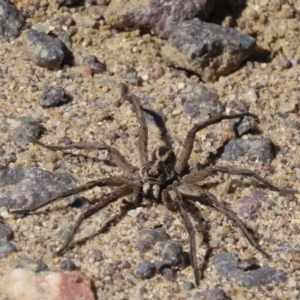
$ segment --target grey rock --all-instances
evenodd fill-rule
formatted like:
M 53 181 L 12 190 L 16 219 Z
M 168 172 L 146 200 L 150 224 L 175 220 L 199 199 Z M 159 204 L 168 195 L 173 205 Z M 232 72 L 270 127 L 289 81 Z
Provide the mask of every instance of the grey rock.
M 58 39 L 50 36 L 43 32 L 31 29 L 29 30 L 25 39 L 25 49 L 27 58 L 39 66 L 47 68 L 56 70 L 60 68 L 65 57 L 64 49 L 65 45 Z
M 16 143 L 21 144 L 27 143 L 31 141 L 30 138 L 31 137 L 37 138 L 40 134 L 42 129 L 42 127 L 40 123 L 29 117 L 10 117 L 3 120 L 0 126 L 0 131 L 5 132 L 7 132 L 9 135 Z
M 154 264 L 154 266 L 157 272 L 161 273 L 165 268 L 169 268 L 171 267 L 171 263 L 168 261 L 155 261 Z
M 238 139 L 231 139 L 225 147 L 222 157 L 223 160 L 236 160 L 240 157 L 246 157 L 253 161 L 257 160 L 266 163 L 270 162 L 274 157 L 274 149 L 272 142 L 269 138 L 264 138 L 262 139 L 250 139 L 246 140 Z
M 220 253 L 215 255 L 214 260 L 215 266 L 216 264 L 217 272 L 222 276 L 229 278 L 233 278 L 239 281 L 241 281 L 244 286 L 248 288 L 260 286 L 272 282 L 281 282 L 286 280 L 287 278 L 286 274 L 282 270 L 278 270 L 268 267 L 259 268 L 255 270 L 244 271 L 239 268 L 238 267 L 239 262 L 237 257 L 231 253 Z
M 249 117 L 245 116 L 247 117 L 239 118 L 241 119 L 237 121 L 235 120 L 231 120 L 231 122 L 233 129 L 235 129 L 238 136 L 241 136 L 254 129 L 255 129 L 256 123 L 255 125 L 255 121 L 253 118 Z
M 215 288 L 216 289 L 211 289 L 201 292 L 196 293 L 194 297 L 194 299 L 202 299 L 203 297 L 203 300 L 228 300 L 231 298 L 227 297 L 227 296 L 223 290 Z
M 169 262 L 173 265 L 179 265 L 182 263 L 183 257 L 182 244 L 176 241 L 171 240 L 166 242 L 161 252 L 162 257 L 164 261 L 168 261 Z
M 165 0 L 146 0 L 141 2 L 133 0 L 112 0 L 104 13 L 105 21 L 109 24 L 114 27 L 125 29 L 126 28 L 141 28 L 150 30 L 153 33 L 163 38 L 167 38 L 174 27 L 182 21 L 191 19 L 197 15 L 199 17 L 204 20 L 208 17 L 214 6 L 216 0 L 173 0 L 169 1 Z
M 67 102 L 71 99 L 70 98 L 66 93 L 65 89 L 61 87 L 57 86 L 45 85 L 44 88 L 43 93 L 39 96 L 38 101 L 40 105 L 41 106 L 46 108 L 59 105 Z
M 208 90 L 202 85 L 190 84 L 180 95 L 181 99 L 184 104 L 185 113 L 194 118 L 202 118 L 206 116 L 213 116 L 220 113 L 224 112 L 224 107 L 219 100 L 219 96 L 215 93 Z
M 17 251 L 17 249 L 14 244 L 11 243 L 7 241 L 0 241 L 0 258 L 4 258 L 8 256 L 12 253 Z
M 3 241 L 7 241 L 12 239 L 13 237 L 13 232 L 9 227 L 5 225 L 0 223 L 0 240 Z
M 144 279 L 148 279 L 152 277 L 154 275 L 155 271 L 154 265 L 150 262 L 146 260 L 143 260 L 139 261 L 138 265 L 135 271 L 135 273 L 136 277 Z
M 15 37 L 19 35 L 21 29 L 25 22 L 25 19 L 21 12 L 9 1 L 7 0 L 0 0 L 0 37 Z
M 253 192 L 248 195 L 242 197 L 239 201 L 238 216 L 243 219 L 252 219 L 256 217 L 258 212 L 261 207 L 261 202 L 265 200 L 266 195 L 267 194 L 262 191 L 257 190 Z
M 68 174 L 57 173 L 53 173 L 34 167 L 26 167 L 22 168 L 11 168 L 0 171 L 0 207 L 5 205 L 10 209 L 30 207 L 49 199 L 70 188 L 77 180 L 72 176 Z M 74 199 L 74 195 L 69 199 Z
M 93 250 L 93 256 L 95 261 L 101 261 L 103 258 L 101 251 L 97 249 Z
M 60 263 L 59 270 L 62 272 L 66 271 L 70 272 L 76 270 L 76 266 L 74 262 L 70 260 L 64 260 Z
M 92 75 L 93 74 L 103 73 L 106 69 L 106 65 L 98 60 L 98 58 L 94 55 L 88 55 L 83 58 L 82 64 L 87 67 L 92 71 Z
M 48 266 L 40 259 L 38 260 L 34 260 L 27 257 L 21 257 L 21 258 L 17 260 L 15 264 L 15 268 L 22 268 L 33 271 L 34 272 L 40 272 L 48 270 Z
M 141 253 L 144 253 L 151 249 L 157 242 L 161 242 L 166 241 L 171 238 L 163 228 L 156 228 L 158 229 L 148 230 L 144 230 L 140 231 L 137 238 L 136 245 L 137 250 Z
M 192 71 L 200 75 L 202 80 L 206 82 L 216 80 L 220 77 L 228 74 L 236 70 L 242 62 L 246 59 L 254 52 L 256 43 L 254 38 L 240 33 L 234 29 L 230 28 L 224 28 L 218 25 L 203 22 L 198 19 L 193 19 L 179 24 L 176 28 L 172 30 L 167 43 L 162 49 L 162 55 L 165 61 L 177 67 Z

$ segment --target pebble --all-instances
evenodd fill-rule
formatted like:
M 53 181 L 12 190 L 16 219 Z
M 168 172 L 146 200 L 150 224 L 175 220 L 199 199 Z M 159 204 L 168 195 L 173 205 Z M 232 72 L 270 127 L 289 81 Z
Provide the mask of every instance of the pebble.
M 18 251 L 17 250 L 16 246 L 13 244 L 7 241 L 0 240 L 0 258 L 4 258 L 7 257 L 14 252 Z
M 148 279 L 152 277 L 154 275 L 155 271 L 154 265 L 149 261 L 145 260 L 140 260 L 138 264 L 136 269 L 135 272 L 136 277 L 144 279 Z
M 85 66 L 91 69 L 92 74 L 96 74 L 103 73 L 106 69 L 106 65 L 98 60 L 98 58 L 94 55 L 88 55 L 83 58 L 82 63 Z
M 43 93 L 39 96 L 38 101 L 41 107 L 48 108 L 50 107 L 59 105 L 67 102 L 71 99 L 70 98 L 66 93 L 65 89 L 61 87 L 57 86 L 45 85 L 43 91 Z
M 48 270 L 48 266 L 40 259 L 38 260 L 34 260 L 27 257 L 22 257 L 18 259 L 15 264 L 15 268 L 22 268 L 35 272 L 40 272 Z
M 13 231 L 9 227 L 5 225 L 0 223 L 0 240 L 3 241 L 7 241 L 12 239 L 13 237 Z M 2 214 L 1 215 L 2 217 Z
M 60 263 L 59 270 L 62 272 L 67 272 L 65 271 L 70 272 L 76 270 L 76 264 L 71 260 L 64 260 Z
M 47 68 L 56 70 L 60 68 L 65 56 L 63 43 L 59 39 L 51 37 L 43 32 L 40 32 L 32 29 L 28 31 L 25 41 L 25 49 L 27 56 L 27 58 L 39 66 Z

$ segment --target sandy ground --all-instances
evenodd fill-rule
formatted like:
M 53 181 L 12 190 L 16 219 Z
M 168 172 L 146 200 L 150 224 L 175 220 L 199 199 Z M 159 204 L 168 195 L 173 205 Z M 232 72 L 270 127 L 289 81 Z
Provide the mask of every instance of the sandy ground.
M 162 204 L 131 212 L 106 232 L 88 240 L 83 245 L 77 246 L 62 257 L 53 257 L 53 253 L 61 243 L 57 236 L 59 230 L 62 226 L 73 222 L 81 210 L 76 208 L 59 210 L 63 202 L 55 204 L 43 214 L 33 215 L 18 219 L 11 215 L 5 219 L 5 224 L 12 228 L 15 234 L 13 242 L 20 251 L 0 261 L 1 274 L 5 274 L 14 268 L 15 261 L 20 257 L 42 258 L 51 270 L 57 270 L 62 259 L 70 259 L 89 276 L 94 279 L 99 299 L 193 299 L 198 299 L 197 293 L 216 287 L 220 288 L 232 299 L 298 299 L 300 270 L 299 245 L 299 218 L 298 201 L 271 191 L 266 190 L 266 201 L 254 219 L 245 221 L 258 235 L 261 246 L 272 256 L 271 260 L 254 250 L 234 225 L 220 214 L 205 206 L 201 213 L 207 224 L 210 247 L 214 248 L 204 271 L 200 286 L 191 290 L 185 289 L 185 281 L 194 282 L 191 266 L 178 271 L 174 281 L 168 281 L 160 275 L 144 280 L 134 277 L 134 271 L 141 258 L 135 246 L 138 231 L 162 224 L 165 216 L 171 215 L 176 219 L 167 231 L 172 238 L 183 243 L 184 249 L 188 252 L 188 236 L 179 215 L 169 212 Z M 0 61 L 2 72 L 0 94 L 6 97 L 1 97 L 0 114 L 1 120 L 10 116 L 29 116 L 40 122 L 46 130 L 40 139 L 46 143 L 57 144 L 67 137 L 76 142 L 82 141 L 91 142 L 100 138 L 117 148 L 138 168 L 137 131 L 137 120 L 129 104 L 121 99 L 117 84 L 124 81 L 133 66 L 140 77 L 145 79 L 140 87 L 131 87 L 132 91 L 139 97 L 144 105 L 165 115 L 168 129 L 173 139 L 175 152 L 179 153 L 184 138 L 188 130 L 197 119 L 191 120 L 185 113 L 178 93 L 188 84 L 200 82 L 197 76 L 174 71 L 161 60 L 160 51 L 165 42 L 148 34 L 143 35 L 138 31 L 118 33 L 101 22 L 100 29 L 80 28 L 74 37 L 72 51 L 78 66 L 85 55 L 93 54 L 108 66 L 105 73 L 91 76 L 80 66 L 58 71 L 43 69 L 26 60 L 23 44 L 24 34 L 14 40 L 1 40 Z M 296 1 L 288 1 L 280 7 L 279 1 L 250 0 L 247 7 L 238 18 L 228 17 L 223 21 L 223 26 L 236 22 L 235 27 L 245 33 L 255 34 L 260 48 L 270 50 L 269 59 L 255 60 L 244 63 L 238 71 L 215 82 L 205 84 L 206 88 L 218 94 L 228 113 L 233 113 L 239 102 L 243 101 L 249 107 L 249 111 L 258 115 L 261 122 L 259 126 L 261 133 L 257 137 L 271 138 L 277 149 L 276 157 L 268 164 L 243 159 L 231 162 L 219 160 L 218 164 L 254 169 L 278 186 L 300 189 L 299 102 L 300 61 L 299 40 L 299 13 L 291 13 L 291 7 L 296 6 Z M 107 154 L 94 151 L 87 154 L 94 158 L 64 157 L 62 153 L 49 151 L 32 144 L 21 147 L 10 141 L 8 134 L 0 133 L 1 147 L 6 153 L 15 152 L 18 160 L 8 166 L 37 166 L 53 172 L 68 172 L 84 182 L 100 177 L 121 174 L 120 170 L 92 158 L 104 159 Z M 259 265 L 284 270 L 288 277 L 287 281 L 249 289 L 244 287 L 237 280 L 224 278 L 219 275 L 213 262 L 213 254 L 220 252 L 235 252 L 242 258 L 255 258 Z M 203 152 L 192 153 L 191 162 L 207 162 L 207 153 L 216 151 L 226 139 L 234 136 L 227 121 L 196 134 L 196 144 L 200 144 Z M 220 182 L 210 190 L 221 200 L 229 204 L 236 211 L 241 197 L 261 188 L 251 185 L 252 181 L 247 179 L 226 194 L 229 186 L 238 180 L 237 176 L 218 175 L 211 182 Z M 68 105 L 46 109 L 39 106 L 37 99 L 46 83 L 62 86 L 74 97 Z M 84 222 L 76 239 L 93 234 L 103 221 L 118 210 L 117 204 L 112 204 L 106 210 L 98 213 Z M 149 122 L 149 145 L 150 151 L 159 145 L 158 130 Z M 86 197 L 93 199 L 109 192 L 109 188 L 96 188 L 85 193 Z M 107 107 L 95 109 L 91 104 L 97 97 L 103 97 Z M 207 246 L 198 247 L 198 261 L 202 262 Z M 137 221 L 137 215 L 143 213 L 149 220 L 141 225 Z M 59 12 L 53 15 L 46 11 L 40 20 L 59 17 Z M 98 262 L 94 254 L 95 248 L 101 251 L 103 259 Z M 121 137 L 111 141 L 108 132 L 115 132 Z M 155 254 L 147 252 L 143 258 L 151 260 Z M 283 59 L 288 59 L 292 64 L 291 68 L 286 68 Z M 218 137 L 214 143 L 210 139 L 208 133 L 212 133 Z M 130 268 L 120 267 L 124 261 L 129 262 Z M 32 22 L 40 21 L 37 17 Z

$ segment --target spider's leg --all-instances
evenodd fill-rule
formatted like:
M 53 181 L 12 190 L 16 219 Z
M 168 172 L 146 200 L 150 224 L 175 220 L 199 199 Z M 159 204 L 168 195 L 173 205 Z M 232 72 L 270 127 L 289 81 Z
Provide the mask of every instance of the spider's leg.
M 170 188 L 172 189 L 164 190 L 163 193 L 164 201 L 167 201 L 168 205 L 167 207 L 169 210 L 170 200 L 173 201 L 171 208 L 175 207 L 176 206 L 179 211 L 182 218 L 184 222 L 186 230 L 187 230 L 189 235 L 190 249 L 190 256 L 191 264 L 193 268 L 194 272 L 195 282 L 196 286 L 199 286 L 200 282 L 200 271 L 198 267 L 197 260 L 196 252 L 195 231 L 188 215 L 184 207 L 182 196 L 176 189 Z M 166 194 L 167 192 L 168 196 Z
M 142 182 L 138 183 L 137 182 L 135 186 L 134 186 L 132 198 L 132 204 L 136 207 L 138 207 L 141 202 L 143 194 L 143 189 L 142 191 L 143 187 Z
M 271 190 L 279 192 L 283 194 L 298 193 L 299 193 L 299 191 L 290 189 L 282 189 L 274 185 L 254 171 L 246 169 L 240 169 L 232 167 L 220 166 L 213 166 L 215 167 L 210 167 L 205 169 L 198 172 L 192 173 L 187 175 L 183 177 L 183 182 L 186 183 L 194 183 L 199 182 L 205 179 L 206 177 L 211 176 L 217 173 L 218 172 L 225 173 L 233 175 L 240 175 L 254 178 L 265 185 L 265 186 Z
M 196 133 L 201 130 L 213 124 L 215 124 L 222 121 L 222 120 L 238 118 L 248 116 L 250 116 L 256 119 L 257 119 L 257 116 L 253 114 L 249 113 L 239 113 L 241 114 L 224 115 L 220 114 L 210 118 L 209 119 L 198 124 L 196 124 L 190 129 L 184 142 L 182 151 L 180 154 L 175 167 L 176 171 L 181 175 L 184 171 L 186 169 L 187 163 L 193 148 L 193 145 Z
M 100 140 L 99 142 L 95 143 L 76 143 L 68 145 L 48 145 L 41 142 L 32 137 L 29 138 L 32 142 L 37 144 L 47 149 L 52 150 L 64 150 L 75 149 L 96 150 L 105 150 L 112 155 L 114 161 L 118 167 L 128 174 L 133 174 L 134 170 L 134 168 L 122 155 L 118 150 L 114 148 L 107 145 L 104 141 Z
M 47 200 L 32 207 L 25 208 L 21 209 L 14 209 L 10 210 L 10 213 L 17 213 L 15 214 L 24 213 L 30 213 L 35 211 L 42 207 L 43 207 L 59 199 L 60 198 L 62 198 L 83 192 L 93 188 L 97 186 L 101 187 L 104 186 L 120 186 L 127 185 L 130 189 L 130 187 L 133 188 L 132 180 L 128 178 L 120 176 L 119 177 L 101 178 L 103 179 L 95 180 L 91 181 L 79 186 L 69 190 L 63 192 Z
M 192 266 L 194 270 L 194 274 L 196 286 L 199 286 L 200 282 L 200 271 L 198 267 L 197 260 L 196 251 L 195 232 L 195 231 L 189 217 L 187 213 L 184 209 L 180 203 L 179 205 L 179 211 L 184 221 L 186 229 L 187 229 L 189 235 L 190 247 L 190 257 Z
M 143 113 L 139 98 L 135 95 L 131 93 L 129 93 L 128 88 L 125 84 L 121 84 L 121 91 L 122 97 L 123 97 L 133 105 L 136 114 L 140 125 L 139 130 L 139 137 L 138 146 L 140 157 L 140 163 L 142 167 L 148 163 L 148 152 L 147 148 L 148 138 L 148 130 L 146 125 L 146 121 L 144 116 Z
M 194 200 L 198 201 L 203 204 L 208 204 L 218 210 L 235 223 L 240 229 L 251 245 L 267 257 L 270 258 L 270 255 L 263 250 L 254 239 L 250 232 L 248 230 L 246 226 L 240 218 L 230 209 L 219 202 L 215 196 L 208 192 L 204 190 L 198 186 L 191 184 L 182 184 L 177 186 L 178 191 L 184 196 Z
M 101 209 L 108 205 L 108 204 L 117 200 L 121 197 L 126 196 L 132 193 L 132 189 L 127 186 L 122 186 L 113 192 L 109 195 L 102 198 L 99 203 L 98 203 L 85 211 L 79 215 L 79 216 L 71 230 L 68 234 L 68 236 L 61 247 L 56 253 L 57 255 L 61 255 L 65 253 L 65 252 L 68 248 L 76 232 L 76 231 L 84 219 L 85 219 L 97 212 Z M 102 230 L 109 223 L 117 218 L 115 215 L 113 218 L 112 218 L 107 222 L 103 225 Z M 123 212 L 121 207 L 121 213 L 117 214 L 118 218 Z

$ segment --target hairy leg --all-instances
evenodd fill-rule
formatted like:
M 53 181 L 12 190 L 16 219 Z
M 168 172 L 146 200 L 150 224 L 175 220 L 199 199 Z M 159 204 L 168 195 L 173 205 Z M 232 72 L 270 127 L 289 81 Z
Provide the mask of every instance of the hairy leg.
M 139 138 L 138 147 L 140 155 L 140 161 L 141 167 L 147 164 L 148 162 L 148 152 L 147 148 L 148 138 L 148 131 L 145 118 L 143 114 L 142 108 L 140 104 L 140 99 L 139 101 L 138 97 L 133 94 L 129 93 L 128 88 L 125 84 L 121 84 L 121 93 L 124 98 L 125 99 L 130 102 L 133 106 L 138 119 L 139 125 L 140 123 L 139 132 Z
M 254 178 L 263 184 L 268 188 L 271 190 L 281 192 L 279 193 L 285 194 L 296 193 L 300 193 L 296 190 L 288 189 L 282 189 L 274 185 L 254 171 L 246 169 L 240 169 L 232 167 L 220 166 L 213 166 L 215 167 L 211 167 L 201 170 L 200 171 L 183 176 L 183 179 L 182 179 L 184 183 L 193 183 L 200 182 L 206 178 L 215 174 L 219 172 L 234 175 L 240 175 Z
M 134 168 L 122 155 L 118 150 L 105 144 L 105 142 L 101 140 L 99 142 L 91 144 L 89 143 L 76 143 L 68 145 L 48 145 L 41 142 L 31 137 L 31 141 L 47 149 L 52 150 L 68 150 L 72 149 L 99 150 L 105 150 L 112 155 L 114 161 L 118 167 L 128 174 L 133 174 L 134 170 Z
M 54 202 L 59 199 L 62 198 L 80 193 L 86 191 L 95 187 L 112 186 L 116 187 L 125 185 L 132 190 L 134 189 L 134 184 L 133 186 L 132 180 L 125 177 L 119 177 L 103 178 L 98 180 L 94 180 L 86 183 L 82 185 L 69 190 L 63 192 L 52 198 L 48 199 L 47 200 L 32 207 L 17 209 L 10 210 L 10 213 L 30 213 L 35 211 L 49 204 Z
M 171 211 L 175 206 L 180 213 L 180 214 L 184 222 L 186 230 L 187 230 L 189 235 L 190 249 L 190 258 L 191 262 L 194 272 L 195 282 L 196 286 L 199 286 L 200 282 L 200 271 L 198 267 L 197 260 L 196 252 L 195 231 L 188 215 L 184 207 L 185 206 L 183 200 L 182 196 L 178 190 L 169 187 L 168 191 L 164 190 L 163 200 L 166 205 L 167 202 L 167 208 L 171 207 Z M 172 201 L 174 203 L 169 203 Z M 168 196 L 166 194 L 167 192 Z
M 204 190 L 197 185 L 189 184 L 180 184 L 176 187 L 181 194 L 186 197 L 193 200 L 198 201 L 203 204 L 209 205 L 215 208 L 221 212 L 227 217 L 235 223 L 240 229 L 251 245 L 267 257 L 270 258 L 270 255 L 263 250 L 254 239 L 250 232 L 248 230 L 246 226 L 238 216 L 230 209 L 219 202 L 215 196 Z
M 84 219 L 85 219 L 99 211 L 101 209 L 108 205 L 108 204 L 117 200 L 121 197 L 126 196 L 132 193 L 132 189 L 131 189 L 126 186 L 122 186 L 113 192 L 109 195 L 104 197 L 96 204 L 82 213 L 78 218 L 72 229 L 69 234 L 61 248 L 55 253 L 58 255 L 63 255 L 68 248 L 76 232 L 76 231 Z M 107 223 L 107 221 L 105 225 L 106 227 Z M 111 219 L 109 222 L 112 221 Z
M 241 114 L 223 115 L 218 115 L 211 118 L 198 124 L 196 124 L 190 129 L 184 142 L 182 151 L 180 154 L 175 167 L 176 171 L 181 175 L 184 171 L 186 169 L 187 163 L 188 161 L 193 148 L 193 145 L 196 133 L 201 130 L 213 124 L 215 124 L 227 119 L 241 118 L 242 117 L 249 116 L 254 118 L 257 119 L 257 116 L 253 114 L 249 113 L 239 113 Z

